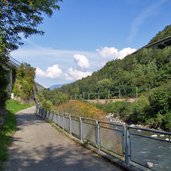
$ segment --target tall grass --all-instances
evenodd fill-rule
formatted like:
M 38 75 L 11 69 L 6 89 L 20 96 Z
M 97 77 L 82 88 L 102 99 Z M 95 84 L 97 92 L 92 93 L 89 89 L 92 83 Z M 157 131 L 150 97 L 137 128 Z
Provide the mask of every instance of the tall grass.
M 23 109 L 30 107 L 32 105 L 24 104 L 20 104 L 19 102 L 12 100 L 8 100 L 6 103 L 6 107 L 7 113 L 5 117 L 4 115 L 4 124 L 2 128 L 0 130 L 0 171 L 2 171 L 2 162 L 6 160 L 8 156 L 7 149 L 11 142 L 12 138 L 12 134 L 15 132 L 16 128 L 16 117 L 15 113 Z

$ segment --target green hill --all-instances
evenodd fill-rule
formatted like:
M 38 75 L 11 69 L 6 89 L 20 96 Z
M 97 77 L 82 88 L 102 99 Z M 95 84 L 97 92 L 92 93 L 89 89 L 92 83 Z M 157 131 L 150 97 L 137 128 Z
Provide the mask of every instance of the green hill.
M 110 102 L 101 106 L 99 103 L 98 107 L 102 109 L 106 112 L 110 112 L 116 114 L 114 115 L 118 117 L 128 123 L 140 124 L 144 124 L 154 128 L 161 128 L 165 130 L 171 130 L 171 47 L 168 43 L 164 48 L 156 48 L 159 46 L 145 46 L 146 48 L 142 48 L 136 52 L 132 54 L 127 56 L 121 60 L 119 59 L 108 62 L 103 68 L 98 71 L 93 73 L 92 75 L 77 81 L 71 84 L 66 85 L 59 89 L 61 91 L 67 94 L 71 97 L 75 98 L 82 97 L 85 99 L 102 98 L 100 99 L 109 98 L 123 98 L 138 97 L 137 101 L 133 103 L 125 102 Z M 171 36 L 171 26 L 167 26 L 164 30 L 160 32 L 151 40 L 149 44 L 153 43 L 164 38 Z
M 106 98 L 131 97 L 135 97 L 143 93 L 151 92 L 149 91 L 154 88 L 170 82 L 171 74 L 171 47 L 168 46 L 162 49 L 152 48 L 154 47 L 148 48 L 142 48 L 136 52 L 132 54 L 127 56 L 121 60 L 119 59 L 108 62 L 103 68 L 98 71 L 93 73 L 92 76 L 87 77 L 68 85 L 63 86 L 60 90 L 68 94 L 73 97 L 80 95 L 86 98 Z M 159 32 L 150 42 L 149 44 L 155 41 L 157 41 L 167 37 L 171 36 L 171 26 L 167 26 L 164 30 Z

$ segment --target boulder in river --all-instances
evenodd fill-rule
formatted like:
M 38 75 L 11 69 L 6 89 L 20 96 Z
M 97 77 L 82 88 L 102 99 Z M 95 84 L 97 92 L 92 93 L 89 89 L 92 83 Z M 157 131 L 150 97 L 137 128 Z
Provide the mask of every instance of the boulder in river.
M 152 168 L 154 165 L 154 163 L 150 162 L 145 163 L 147 164 L 147 167 Z

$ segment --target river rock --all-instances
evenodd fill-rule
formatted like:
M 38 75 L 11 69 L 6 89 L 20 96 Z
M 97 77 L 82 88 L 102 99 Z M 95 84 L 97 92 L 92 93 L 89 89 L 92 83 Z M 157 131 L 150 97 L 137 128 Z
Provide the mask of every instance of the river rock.
M 157 135 L 155 134 L 153 135 L 150 136 L 152 137 L 157 137 Z
M 155 164 L 151 162 L 147 162 L 147 167 L 152 168 L 154 165 Z

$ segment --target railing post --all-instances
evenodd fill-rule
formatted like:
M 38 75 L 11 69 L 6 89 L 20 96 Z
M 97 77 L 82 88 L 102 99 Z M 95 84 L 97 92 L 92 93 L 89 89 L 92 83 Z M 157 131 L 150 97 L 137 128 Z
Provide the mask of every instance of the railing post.
M 37 112 L 38 116 L 40 112 L 40 107 L 41 106 L 37 105 Z
M 51 113 L 51 121 L 53 122 L 54 113 L 53 112 L 49 112 Z
M 45 110 L 45 119 L 48 119 L 48 112 L 49 111 Z
M 37 116 L 38 111 L 38 107 L 36 103 L 36 109 L 35 113 Z
M 56 123 L 59 128 L 59 113 L 57 113 Z
M 45 110 L 43 109 L 42 108 L 43 112 L 43 116 L 42 114 L 44 120 L 45 118 Z
M 38 114 L 40 117 L 41 113 L 41 109 L 39 105 L 39 109 Z
M 44 113 L 43 118 L 46 119 L 46 111 L 47 110 L 43 109 Z
M 64 113 L 62 116 L 62 127 L 64 131 Z
M 71 115 L 69 115 L 69 130 L 70 136 L 72 134 L 72 130 L 70 129 L 72 129 L 71 120 Z
M 100 150 L 100 128 L 99 123 L 96 119 L 96 145 L 99 150 Z
M 52 121 L 55 123 L 56 114 L 53 112 L 52 113 Z
M 50 113 L 49 112 L 48 110 L 44 110 L 46 111 L 45 118 L 50 121 L 49 118 Z
M 44 112 L 42 107 L 41 110 L 41 116 L 43 119 L 43 112 Z
M 80 139 L 82 143 L 83 140 L 83 126 L 81 117 L 79 117 L 80 125 Z
M 131 152 L 130 149 L 131 151 L 130 146 L 130 141 L 129 128 L 126 128 L 125 131 L 125 135 L 126 133 L 125 138 L 125 162 L 127 166 L 129 165 Z
M 41 108 L 40 116 L 43 118 L 43 109 Z
M 38 104 L 36 104 L 36 115 L 38 115 Z

